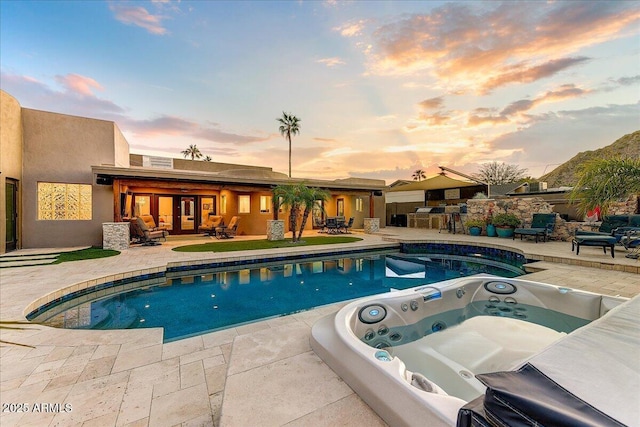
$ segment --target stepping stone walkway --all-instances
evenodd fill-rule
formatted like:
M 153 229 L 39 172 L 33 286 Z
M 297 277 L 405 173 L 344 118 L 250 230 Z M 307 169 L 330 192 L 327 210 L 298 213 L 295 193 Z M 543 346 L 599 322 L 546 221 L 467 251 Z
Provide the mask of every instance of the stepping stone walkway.
M 0 269 L 3 268 L 42 265 L 51 264 L 55 262 L 60 253 L 52 253 L 48 254 L 20 255 L 4 255 L 0 257 Z

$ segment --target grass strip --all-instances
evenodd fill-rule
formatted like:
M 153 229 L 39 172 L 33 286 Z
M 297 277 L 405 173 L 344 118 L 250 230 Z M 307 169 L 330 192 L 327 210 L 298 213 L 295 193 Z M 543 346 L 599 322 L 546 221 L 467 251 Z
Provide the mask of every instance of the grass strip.
M 89 248 L 73 251 L 60 253 L 56 260 L 53 264 L 58 264 L 64 262 L 77 261 L 82 260 L 102 258 L 114 256 L 120 254 L 120 252 L 115 250 L 110 250 L 99 248 L 95 248 L 91 247 L 93 248 Z
M 320 236 L 316 237 L 307 237 L 296 243 L 292 243 L 291 239 L 280 240 L 278 241 L 260 240 L 228 241 L 212 242 L 201 244 L 180 246 L 172 249 L 175 251 L 182 252 L 226 252 L 246 250 L 275 249 L 273 248 L 289 248 L 305 246 L 345 243 L 350 243 L 362 240 L 362 238 L 346 236 Z

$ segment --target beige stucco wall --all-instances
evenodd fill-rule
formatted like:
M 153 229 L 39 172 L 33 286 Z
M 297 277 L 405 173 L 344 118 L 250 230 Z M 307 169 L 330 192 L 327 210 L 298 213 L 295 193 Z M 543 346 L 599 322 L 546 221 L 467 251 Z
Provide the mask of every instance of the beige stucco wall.
M 130 167 L 129 145 L 127 141 L 115 123 L 113 123 L 114 137 L 113 145 L 114 147 L 114 166 L 119 167 Z
M 22 142 L 21 107 L 18 101 L 6 92 L 0 90 L 0 202 L 0 253 L 5 253 L 6 235 L 6 204 L 5 185 L 7 177 L 18 181 L 18 197 L 20 199 L 22 179 L 22 153 L 23 149 Z M 20 225 L 18 221 L 18 249 L 21 244 L 20 229 Z M 18 200 L 18 212 L 20 212 L 20 200 Z
M 116 156 L 116 145 L 122 150 L 125 142 L 112 122 L 99 120 L 28 109 L 22 109 L 24 151 L 22 228 L 23 232 L 23 248 L 96 245 L 100 246 L 102 242 L 102 223 L 113 221 L 113 194 L 111 185 L 97 185 L 91 169 L 91 165 L 114 164 L 121 161 L 122 155 Z M 92 220 L 69 220 L 45 221 L 37 219 L 37 182 L 92 184 Z

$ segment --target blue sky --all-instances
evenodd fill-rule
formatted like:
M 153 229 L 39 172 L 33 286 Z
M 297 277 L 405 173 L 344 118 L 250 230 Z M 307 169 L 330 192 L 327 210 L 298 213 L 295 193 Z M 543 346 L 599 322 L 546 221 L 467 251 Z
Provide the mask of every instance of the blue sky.
M 126 137 L 133 153 L 180 157 L 180 151 L 194 143 L 215 161 L 268 166 L 286 174 L 288 166 L 288 144 L 279 134 L 276 119 L 284 110 L 301 118 L 301 134 L 293 139 L 292 176 L 331 179 L 353 176 L 393 180 L 408 179 L 417 168 L 435 175 L 438 164 L 472 174 L 484 162 L 497 161 L 520 165 L 536 178 L 580 152 L 604 147 L 625 134 L 640 129 L 640 2 L 624 1 L 441 2 L 397 1 L 233 1 L 1 1 L 0 6 L 0 87 L 17 99 L 23 107 L 115 121 Z

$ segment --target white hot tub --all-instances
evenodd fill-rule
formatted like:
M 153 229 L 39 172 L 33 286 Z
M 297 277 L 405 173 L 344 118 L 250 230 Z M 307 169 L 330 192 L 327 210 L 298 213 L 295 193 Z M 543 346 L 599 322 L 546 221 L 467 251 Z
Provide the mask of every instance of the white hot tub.
M 311 345 L 315 352 L 371 407 L 391 426 L 455 426 L 459 410 L 469 402 L 484 395 L 486 387 L 474 375 L 517 369 L 536 355 L 572 336 L 574 330 L 589 328 L 589 324 L 627 300 L 524 280 L 483 275 L 451 280 L 365 298 L 350 303 L 336 313 L 317 321 L 312 330 Z

